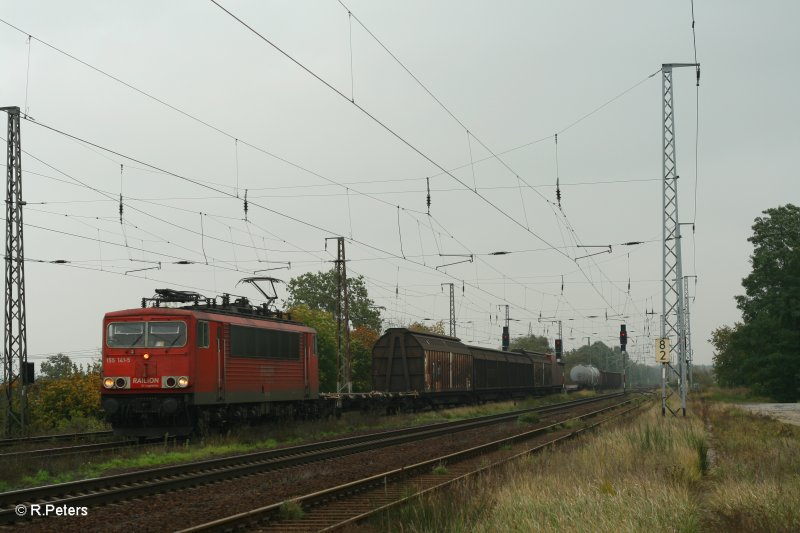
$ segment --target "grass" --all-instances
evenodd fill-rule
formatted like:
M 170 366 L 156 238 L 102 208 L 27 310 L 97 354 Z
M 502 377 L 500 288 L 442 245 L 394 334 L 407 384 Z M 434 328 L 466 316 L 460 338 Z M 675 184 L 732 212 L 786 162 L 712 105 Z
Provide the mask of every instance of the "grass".
M 737 403 L 755 403 L 772 402 L 771 398 L 755 395 L 748 389 L 743 387 L 733 388 L 710 387 L 703 395 L 706 400 L 714 402 Z
M 458 532 L 533 531 L 557 532 L 566 531 L 699 531 L 702 515 L 701 508 L 693 494 L 703 478 L 704 460 L 699 456 L 698 443 L 704 440 L 703 423 L 697 419 L 663 419 L 655 406 L 637 420 L 614 429 L 608 428 L 570 445 L 521 460 L 469 482 L 461 484 L 451 491 L 435 493 L 373 524 L 377 530 L 413 532 L 432 531 Z
M 305 514 L 303 509 L 301 505 L 297 502 L 293 500 L 289 500 L 282 503 L 279 510 L 279 515 L 282 520 L 294 520 L 302 518 Z
M 435 475 L 445 475 L 449 472 L 445 464 L 441 463 L 440 463 L 432 469 L 432 473 Z
M 517 420 L 520 425 L 524 425 L 535 424 L 540 421 L 540 417 L 536 412 L 527 413 L 519 416 Z
M 274 438 L 250 443 L 230 442 L 228 437 L 217 437 L 199 445 L 191 446 L 189 442 L 177 445 L 152 445 L 145 450 L 133 448 L 122 448 L 115 451 L 114 456 L 100 455 L 93 459 L 82 455 L 72 455 L 45 457 L 25 462 L 5 460 L 0 465 L 4 472 L 4 479 L 0 484 L 0 492 L 20 488 L 60 483 L 132 470 L 152 468 L 185 462 L 195 461 L 237 453 L 245 453 L 261 449 L 275 448 L 278 443 Z
M 480 405 L 459 407 L 443 410 L 426 411 L 413 416 L 410 420 L 413 425 L 418 425 L 460 420 L 502 413 L 516 410 L 520 410 L 556 404 L 596 395 L 590 391 L 582 391 L 568 396 L 560 394 L 543 397 L 529 398 L 524 400 L 490 403 Z M 408 426 L 408 420 L 399 425 Z M 392 426 L 392 420 L 386 421 Z M 401 415 L 398 419 L 404 419 Z
M 376 520 L 370 525 L 375 531 L 430 532 L 580 532 L 584 531 L 709 532 L 800 532 L 800 428 L 738 409 L 734 404 L 711 401 L 720 398 L 754 402 L 745 390 L 710 391 L 702 404 L 696 396 L 690 404 L 687 417 L 662 417 L 658 404 L 647 409 L 641 416 L 615 427 L 607 427 L 567 445 L 532 456 L 418 500 Z
M 705 522 L 709 530 L 787 532 L 800 530 L 800 428 L 746 412 L 730 405 L 711 405 L 708 414 L 709 420 L 713 426 L 714 442 L 714 464 L 710 470 L 713 481 L 706 499 L 708 513 Z

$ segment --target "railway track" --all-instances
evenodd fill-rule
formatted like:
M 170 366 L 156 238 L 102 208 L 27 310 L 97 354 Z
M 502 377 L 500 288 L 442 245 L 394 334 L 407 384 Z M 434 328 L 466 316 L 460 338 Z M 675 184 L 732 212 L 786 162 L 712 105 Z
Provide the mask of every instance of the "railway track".
M 78 433 L 49 435 L 6 439 L 0 439 L 0 447 L 7 447 L 27 444 L 56 441 L 77 440 L 81 440 L 100 437 L 106 437 L 114 435 L 112 430 L 102 431 Z
M 521 415 L 532 412 L 543 414 L 557 412 L 623 395 L 620 393 L 572 401 L 550 406 L 521 410 L 478 418 L 382 432 L 315 443 L 170 466 L 117 475 L 0 493 L 0 524 L 21 520 L 15 511 L 17 505 L 30 503 L 77 506 L 97 505 L 191 487 L 258 473 L 266 472 L 423 439 L 515 420 Z
M 630 397 L 619 403 L 560 421 L 549 425 L 468 449 L 375 475 L 334 487 L 185 529 L 181 533 L 194 533 L 204 531 L 225 531 L 254 529 L 279 532 L 334 531 L 344 529 L 436 490 L 441 490 L 453 484 L 579 435 L 600 425 L 637 409 L 640 403 Z M 525 442 L 559 429 L 567 422 L 597 417 L 623 407 L 623 409 L 574 431 L 564 431 L 531 447 Z M 487 464 L 486 458 L 500 454 Z M 295 516 L 287 519 L 286 514 Z
M 28 450 L 0 453 L 0 461 L 5 460 L 16 460 L 14 459 L 26 460 L 41 457 L 53 457 L 89 453 L 156 444 L 162 444 L 164 439 L 152 439 L 142 442 L 138 442 L 133 440 L 83 444 L 51 448 Z

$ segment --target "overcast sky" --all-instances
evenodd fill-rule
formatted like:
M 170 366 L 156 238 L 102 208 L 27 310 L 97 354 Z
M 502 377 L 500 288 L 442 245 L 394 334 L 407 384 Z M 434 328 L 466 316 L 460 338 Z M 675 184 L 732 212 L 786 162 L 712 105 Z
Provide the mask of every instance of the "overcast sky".
M 283 279 L 331 268 L 337 247 L 325 237 L 346 236 L 349 275 L 362 274 L 389 327 L 426 319 L 449 320 L 447 282 L 456 284 L 457 335 L 467 342 L 499 347 L 504 304 L 510 305 L 512 337 L 530 332 L 556 337 L 555 320 L 563 320 L 565 350 L 598 340 L 615 345 L 621 322 L 628 325 L 631 355 L 649 362 L 661 312 L 662 202 L 661 63 L 694 62 L 691 3 L 620 1 L 497 2 L 477 1 L 402 2 L 344 1 L 354 17 L 336 0 L 220 3 L 296 61 L 294 62 L 210 2 L 0 2 L 0 61 L 4 70 L 0 105 L 22 107 L 23 181 L 29 359 L 38 363 L 48 354 L 65 351 L 85 363 L 100 348 L 103 313 L 137 306 L 161 287 L 259 296 L 236 281 L 257 271 Z M 699 93 L 690 67 L 674 71 L 680 216 L 683 225 L 683 274 L 690 275 L 691 323 L 696 364 L 711 363 L 710 331 L 740 319 L 733 300 L 750 268 L 750 226 L 762 210 L 800 200 L 797 164 L 800 112 L 797 103 L 800 4 L 793 1 L 695 1 L 697 57 L 703 67 Z M 441 105 L 367 32 L 371 32 L 437 98 Z M 561 183 L 561 210 L 556 203 L 556 177 Z M 426 204 L 426 178 L 430 178 L 430 216 Z M 245 222 L 244 191 L 250 203 Z

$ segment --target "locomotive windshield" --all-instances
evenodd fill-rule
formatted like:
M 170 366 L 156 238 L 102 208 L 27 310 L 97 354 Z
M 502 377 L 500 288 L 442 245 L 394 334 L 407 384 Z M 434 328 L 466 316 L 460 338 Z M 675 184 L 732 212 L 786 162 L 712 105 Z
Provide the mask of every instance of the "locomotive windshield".
M 152 348 L 161 347 L 180 347 L 186 345 L 186 324 L 182 321 L 169 321 L 167 322 L 116 322 L 108 324 L 107 344 L 110 348 L 118 348 L 148 347 Z

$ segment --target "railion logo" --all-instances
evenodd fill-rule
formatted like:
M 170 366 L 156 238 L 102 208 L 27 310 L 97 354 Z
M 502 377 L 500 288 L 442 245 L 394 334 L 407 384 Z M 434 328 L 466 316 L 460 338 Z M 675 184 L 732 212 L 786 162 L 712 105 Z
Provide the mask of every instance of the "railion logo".
M 133 384 L 158 384 L 160 380 L 160 379 L 156 377 L 144 378 L 135 378 L 134 376 L 133 380 Z

